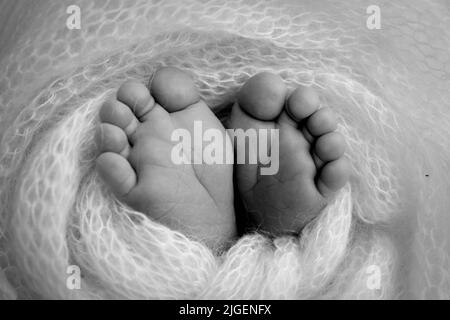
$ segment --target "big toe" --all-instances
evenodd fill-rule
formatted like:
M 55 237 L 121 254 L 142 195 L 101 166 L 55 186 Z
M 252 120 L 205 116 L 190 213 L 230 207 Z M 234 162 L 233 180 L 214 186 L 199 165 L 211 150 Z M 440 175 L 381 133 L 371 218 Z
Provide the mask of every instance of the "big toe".
M 200 100 L 200 95 L 197 89 L 194 81 L 189 74 L 173 67 L 164 67 L 157 71 L 152 80 L 150 85 L 151 89 L 151 93 L 159 104 L 167 111 L 171 113 L 179 111 L 191 105 L 198 103 Z
M 238 103 L 243 110 L 258 120 L 268 121 L 273 120 L 279 116 L 285 104 L 287 88 L 283 80 L 278 76 L 274 74 L 264 72 L 259 74 L 258 74 L 247 81 L 238 94 Z

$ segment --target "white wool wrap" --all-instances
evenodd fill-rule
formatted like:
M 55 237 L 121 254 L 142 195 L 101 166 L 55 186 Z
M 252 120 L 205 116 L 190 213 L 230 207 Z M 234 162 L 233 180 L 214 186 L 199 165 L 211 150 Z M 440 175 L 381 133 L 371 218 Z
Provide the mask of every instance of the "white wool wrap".
M 407 1 L 399 1 L 395 7 L 381 0 L 383 31 L 378 33 L 366 27 L 368 1 L 353 1 L 350 5 L 324 1 L 318 4 L 283 1 L 122 1 L 76 1 L 83 13 L 82 30 L 68 30 L 65 24 L 66 8 L 72 1 L 43 1 L 41 5 L 1 4 L 0 11 L 10 9 L 13 16 L 28 17 L 28 22 L 12 33 L 19 41 L 0 33 L 4 45 L 0 55 L 0 298 L 11 299 L 43 298 L 66 299 L 338 299 L 450 298 L 450 238 L 449 234 L 450 182 L 449 28 L 440 25 L 438 34 L 432 23 L 446 20 L 439 14 L 445 6 L 435 1 L 426 9 Z M 193 76 L 205 101 L 222 116 L 244 82 L 258 72 L 269 71 L 280 75 L 291 89 L 299 85 L 314 86 L 319 93 L 322 106 L 331 107 L 339 117 L 339 131 L 346 137 L 353 172 L 349 183 L 298 237 L 269 238 L 260 234 L 247 234 L 236 241 L 231 248 L 219 256 L 202 244 L 174 231 L 123 205 L 106 188 L 93 168 L 96 151 L 94 136 L 100 104 L 113 96 L 121 83 L 132 78 L 146 83 L 160 66 L 177 66 Z M 71 287 L 74 266 L 81 271 L 80 288 Z M 419 25 L 404 26 L 403 21 L 418 21 Z

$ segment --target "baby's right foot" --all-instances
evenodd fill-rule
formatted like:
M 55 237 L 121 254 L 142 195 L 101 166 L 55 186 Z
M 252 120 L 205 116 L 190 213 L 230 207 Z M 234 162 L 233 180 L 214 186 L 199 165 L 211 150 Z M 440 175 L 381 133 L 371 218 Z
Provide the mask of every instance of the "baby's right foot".
M 236 168 L 237 186 L 245 207 L 259 229 L 277 235 L 297 233 L 310 221 L 318 215 L 333 194 L 347 183 L 350 170 L 348 162 L 343 156 L 345 144 L 343 136 L 336 132 L 337 122 L 330 108 L 319 109 L 319 98 L 313 89 L 304 87 L 298 88 L 287 99 L 287 88 L 280 77 L 263 72 L 249 80 L 240 91 L 237 102 L 233 108 L 230 123 L 232 129 L 279 129 L 279 171 L 274 175 L 260 175 L 261 165 L 238 164 Z
M 117 100 L 105 102 L 100 112 L 101 135 L 97 138 L 101 153 L 97 160 L 97 169 L 100 175 L 117 197 L 131 207 L 168 226 L 178 230 L 197 240 L 202 241 L 210 247 L 218 250 L 226 246 L 236 233 L 233 199 L 232 165 L 182 164 L 175 164 L 171 154 L 176 143 L 170 140 L 175 129 L 186 129 L 193 137 L 194 121 L 201 121 L 205 129 L 213 128 L 221 131 L 226 136 L 225 129 L 206 104 L 202 101 L 192 79 L 186 74 L 175 68 L 164 68 L 156 73 L 152 83 L 152 96 L 149 91 L 143 84 L 132 82 L 125 83 L 117 93 Z

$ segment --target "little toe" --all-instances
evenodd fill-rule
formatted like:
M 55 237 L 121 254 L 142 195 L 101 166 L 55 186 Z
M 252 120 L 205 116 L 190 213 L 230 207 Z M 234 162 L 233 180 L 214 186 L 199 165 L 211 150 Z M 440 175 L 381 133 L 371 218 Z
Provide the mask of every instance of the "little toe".
M 322 136 L 317 139 L 314 148 L 314 152 L 318 157 L 321 161 L 326 162 L 337 160 L 338 158 L 342 157 L 345 151 L 345 141 L 342 135 L 336 132 L 332 132 L 326 134 Z
M 136 174 L 128 161 L 123 157 L 115 153 L 108 152 L 102 154 L 97 158 L 96 163 L 97 172 L 98 172 L 100 176 L 111 189 L 117 197 L 121 198 L 127 196 L 133 189 L 136 186 L 137 180 Z
M 279 76 L 266 72 L 258 74 L 247 81 L 238 94 L 238 103 L 243 110 L 258 120 L 268 121 L 273 120 L 279 116 L 285 104 L 287 92 L 287 88 L 283 80 Z
M 301 86 L 292 93 L 288 99 L 286 107 L 288 114 L 297 122 L 302 121 L 307 118 L 313 114 L 318 110 L 320 104 L 319 97 L 317 93 L 313 88 Z
M 194 81 L 190 76 L 190 75 L 176 68 L 170 67 L 165 67 L 157 71 L 150 85 L 152 94 L 157 102 L 167 111 L 171 113 L 182 110 L 189 106 L 196 104 L 200 101 L 200 95 L 197 89 Z
M 100 110 L 100 120 L 104 123 L 108 123 L 112 125 L 116 126 L 122 129 L 126 133 L 128 137 L 132 136 L 138 127 L 139 121 L 128 106 L 121 102 L 116 100 L 109 100 L 104 103 Z
M 145 121 L 146 115 L 155 107 L 155 102 L 148 89 L 142 83 L 135 81 L 128 81 L 122 85 L 118 91 L 117 95 L 117 99 L 128 106 L 140 121 Z
M 326 107 L 318 110 L 311 115 L 307 121 L 306 126 L 309 131 L 313 136 L 318 137 L 327 133 L 337 130 L 337 120 L 335 114 L 330 108 Z
M 97 134 L 97 143 L 99 147 L 100 152 L 111 152 L 119 154 L 124 157 L 128 157 L 130 150 L 130 146 L 126 135 L 124 131 L 118 127 L 111 124 L 106 123 L 102 123 L 99 127 Z
M 340 189 L 346 184 L 349 179 L 350 171 L 350 166 L 349 161 L 344 157 L 342 157 L 337 160 L 328 163 L 323 167 L 321 171 L 318 179 L 317 184 L 318 189 L 323 196 L 327 197 L 331 195 Z

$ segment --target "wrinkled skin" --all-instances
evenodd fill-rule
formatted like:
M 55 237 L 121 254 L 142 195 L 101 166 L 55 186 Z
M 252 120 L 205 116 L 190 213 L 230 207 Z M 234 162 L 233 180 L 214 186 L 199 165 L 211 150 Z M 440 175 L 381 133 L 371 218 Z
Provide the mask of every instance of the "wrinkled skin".
M 381 8 L 382 30 L 369 30 L 366 26 L 366 9 L 374 1 L 345 1 L 339 2 L 295 0 L 243 1 L 106 1 L 2 0 L 0 4 L 0 145 L 0 179 L 6 179 L 11 172 L 21 172 L 24 154 L 40 136 L 22 142 L 27 126 L 39 134 L 52 124 L 43 124 L 38 131 L 33 125 L 33 110 L 40 110 L 69 101 L 74 105 L 78 99 L 88 99 L 107 89 L 117 87 L 125 79 L 132 78 L 147 81 L 158 65 L 173 65 L 189 70 L 196 78 L 205 99 L 216 109 L 228 104 L 239 86 L 251 75 L 262 70 L 277 72 L 288 81 L 322 84 L 324 93 L 328 90 L 325 84 L 351 79 L 357 83 L 344 88 L 354 93 L 359 87 L 383 101 L 383 106 L 360 114 L 344 104 L 338 111 L 349 126 L 357 131 L 363 141 L 374 142 L 374 151 L 390 162 L 395 178 L 380 187 L 397 191 L 386 195 L 393 204 L 370 210 L 370 204 L 360 202 L 359 219 L 386 236 L 398 254 L 398 263 L 393 280 L 399 288 L 392 297 L 411 298 L 450 298 L 450 173 L 450 38 L 449 2 L 445 1 L 376 1 Z M 66 29 L 66 7 L 75 3 L 82 9 L 82 30 Z M 8 210 L 2 210 L 2 228 L 6 228 Z M 1 204 L 5 208 L 13 207 L 4 193 Z M 382 120 L 387 132 L 377 131 Z M 353 180 L 356 185 L 365 176 L 355 176 Z M 330 89 L 338 96 L 340 92 L 338 85 Z M 370 194 L 361 182 L 361 194 Z M 335 75 L 335 82 L 322 80 Z M 5 185 L 12 180 L 0 180 L 0 186 Z M 344 95 L 341 102 L 352 95 Z M 334 103 L 332 93 L 329 102 Z

